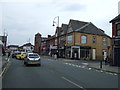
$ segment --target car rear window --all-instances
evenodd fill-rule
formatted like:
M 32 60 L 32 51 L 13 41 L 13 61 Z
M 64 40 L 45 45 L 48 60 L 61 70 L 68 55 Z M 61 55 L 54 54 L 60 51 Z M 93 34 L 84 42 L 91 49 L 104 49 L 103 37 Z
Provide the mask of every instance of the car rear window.
M 39 55 L 35 54 L 29 54 L 29 58 L 39 58 Z

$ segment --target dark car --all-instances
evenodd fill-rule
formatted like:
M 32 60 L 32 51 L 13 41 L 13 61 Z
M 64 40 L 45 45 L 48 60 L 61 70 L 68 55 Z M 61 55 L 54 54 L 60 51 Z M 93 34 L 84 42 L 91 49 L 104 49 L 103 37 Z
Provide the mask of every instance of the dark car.
M 16 55 L 21 54 L 20 51 L 15 51 L 13 52 L 12 53 L 12 58 L 16 58 Z
M 28 53 L 25 59 L 24 60 L 24 65 L 27 65 L 25 66 L 30 65 L 37 65 L 41 66 L 41 60 L 40 56 L 36 53 Z

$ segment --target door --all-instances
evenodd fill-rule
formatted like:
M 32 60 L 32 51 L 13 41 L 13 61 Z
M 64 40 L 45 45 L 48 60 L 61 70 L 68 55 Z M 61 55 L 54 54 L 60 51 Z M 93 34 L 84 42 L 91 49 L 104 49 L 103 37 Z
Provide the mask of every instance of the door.
M 92 52 L 92 59 L 95 60 L 96 58 L 96 49 L 93 49 Z
M 114 48 L 114 63 L 115 65 L 120 67 L 120 47 L 118 48 Z
M 107 57 L 107 54 L 106 50 L 103 50 L 104 61 Z

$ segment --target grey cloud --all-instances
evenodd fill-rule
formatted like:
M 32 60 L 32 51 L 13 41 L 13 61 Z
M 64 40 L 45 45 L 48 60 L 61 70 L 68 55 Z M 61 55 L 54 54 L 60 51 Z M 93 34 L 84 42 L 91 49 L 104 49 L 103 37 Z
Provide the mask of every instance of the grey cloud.
M 65 11 L 71 11 L 69 12 L 73 11 L 71 12 L 84 10 L 86 9 L 86 6 L 85 5 L 74 3 L 76 4 L 72 4 L 66 5 L 60 10 Z

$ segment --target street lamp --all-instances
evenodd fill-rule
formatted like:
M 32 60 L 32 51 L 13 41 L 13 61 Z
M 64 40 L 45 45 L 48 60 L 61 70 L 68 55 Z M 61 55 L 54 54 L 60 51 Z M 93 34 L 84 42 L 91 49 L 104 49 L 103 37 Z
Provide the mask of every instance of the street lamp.
M 59 28 L 59 16 L 58 16 L 54 18 L 53 22 L 53 26 L 55 26 L 56 23 L 57 25 L 57 37 L 56 35 L 57 41 L 57 52 L 56 50 L 57 54 L 57 57 L 59 57 L 59 50 L 58 46 L 59 42 L 58 34 Z M 55 21 L 57 18 L 57 22 Z
M 56 23 L 58 28 L 59 26 L 59 16 L 58 16 L 54 18 L 53 22 L 53 26 L 55 26 Z M 55 20 L 57 17 L 58 21 L 56 22 Z

